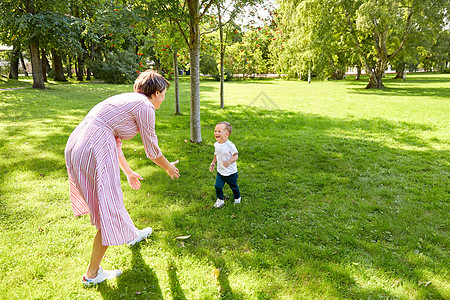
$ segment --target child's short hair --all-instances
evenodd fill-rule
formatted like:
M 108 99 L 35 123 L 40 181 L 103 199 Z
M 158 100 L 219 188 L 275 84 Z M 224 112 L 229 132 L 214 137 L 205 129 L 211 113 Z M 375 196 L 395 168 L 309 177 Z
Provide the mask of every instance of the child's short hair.
M 135 81 L 134 86 L 134 91 L 145 95 L 148 97 L 157 92 L 161 92 L 164 90 L 169 88 L 170 84 L 164 77 L 157 72 L 153 70 L 148 70 L 141 73 Z
M 232 131 L 232 126 L 229 122 L 223 121 L 221 123 L 220 121 L 217 125 L 221 124 L 225 126 L 225 129 L 229 132 L 230 136 Z

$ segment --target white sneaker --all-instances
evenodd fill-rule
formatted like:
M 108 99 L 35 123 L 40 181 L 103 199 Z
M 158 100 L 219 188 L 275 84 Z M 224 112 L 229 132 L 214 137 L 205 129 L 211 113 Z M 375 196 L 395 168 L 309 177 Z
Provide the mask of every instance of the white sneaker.
M 235 199 L 234 203 L 237 204 L 239 204 L 241 201 L 241 197 L 237 198 L 239 199 Z
M 117 269 L 115 270 L 104 270 L 100 267 L 97 273 L 97 276 L 91 279 L 87 278 L 85 274 L 82 277 L 82 283 L 86 286 L 88 287 L 93 285 L 98 284 L 108 279 L 112 279 L 117 277 L 121 275 L 122 271 Z
M 129 246 L 133 246 L 146 238 L 152 234 L 152 228 L 150 227 L 148 227 L 144 229 L 138 231 L 138 237 L 137 237 L 126 244 Z
M 217 199 L 217 200 L 213 206 L 216 208 L 219 208 L 223 206 L 224 204 L 224 200 Z

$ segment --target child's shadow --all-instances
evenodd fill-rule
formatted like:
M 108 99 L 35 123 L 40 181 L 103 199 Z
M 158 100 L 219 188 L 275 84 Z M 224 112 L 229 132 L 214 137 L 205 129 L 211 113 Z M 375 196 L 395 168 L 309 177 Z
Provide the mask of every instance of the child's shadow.
M 136 298 L 143 299 L 163 299 L 162 292 L 155 272 L 149 267 L 145 263 L 140 252 L 140 245 L 137 245 L 131 248 L 132 254 L 132 263 L 131 261 L 132 268 L 123 272 L 117 279 L 117 288 L 110 287 L 108 284 L 99 284 L 98 289 L 102 295 L 103 299 L 132 299 Z

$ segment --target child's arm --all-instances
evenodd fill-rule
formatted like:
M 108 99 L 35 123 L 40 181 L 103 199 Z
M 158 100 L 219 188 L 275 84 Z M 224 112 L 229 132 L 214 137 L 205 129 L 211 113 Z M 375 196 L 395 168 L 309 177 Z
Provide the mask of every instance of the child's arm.
M 223 162 L 224 167 L 228 167 L 229 166 L 238 160 L 238 153 L 235 153 L 230 160 L 226 161 Z
M 217 161 L 217 158 L 215 154 L 212 162 L 210 165 L 210 171 L 213 172 Z

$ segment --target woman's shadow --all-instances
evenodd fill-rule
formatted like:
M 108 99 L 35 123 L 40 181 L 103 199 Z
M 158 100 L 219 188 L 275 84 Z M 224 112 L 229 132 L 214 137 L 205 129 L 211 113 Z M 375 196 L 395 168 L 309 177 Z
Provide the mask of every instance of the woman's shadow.
M 219 293 L 220 299 L 229 300 L 241 299 L 241 297 L 233 292 L 229 282 L 228 277 L 229 272 L 227 267 L 226 262 L 223 258 L 214 257 L 210 257 L 210 259 L 213 263 L 215 267 L 219 272 L 214 275 L 217 281 L 218 281 L 219 289 Z
M 131 261 L 132 268 L 123 272 L 117 279 L 117 288 L 112 287 L 107 284 L 102 283 L 97 287 L 104 299 L 132 299 L 136 298 L 143 299 L 163 299 L 162 292 L 155 272 L 145 262 L 142 257 L 140 250 L 140 246 L 139 244 L 131 248 L 132 256 L 132 263 Z

